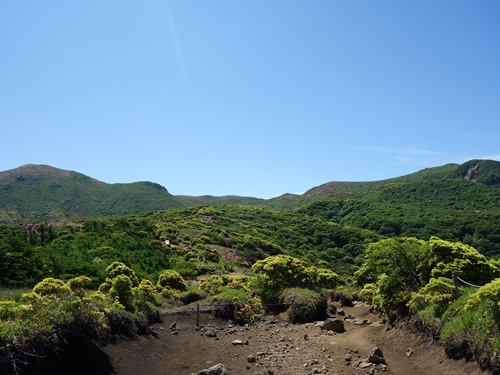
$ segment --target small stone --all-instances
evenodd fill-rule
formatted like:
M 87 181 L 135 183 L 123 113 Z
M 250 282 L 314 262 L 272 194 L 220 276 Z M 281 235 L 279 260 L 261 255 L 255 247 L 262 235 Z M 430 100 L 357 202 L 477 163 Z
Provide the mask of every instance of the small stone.
M 406 356 L 409 357 L 413 354 L 413 352 L 412 348 L 408 348 L 406 352 Z
M 171 323 L 170 328 L 172 330 L 176 330 L 177 329 L 176 324 L 176 322 L 172 322 L 174 323 Z
M 235 345 L 242 345 L 245 343 L 241 340 L 237 339 L 233 341 L 232 344 Z
M 217 336 L 217 332 L 215 330 L 211 329 L 209 329 L 206 333 L 205 335 L 208 337 L 215 337 Z
M 247 359 L 248 363 L 254 363 L 256 362 L 256 358 L 254 354 L 253 356 L 252 354 L 248 356 Z
M 345 360 L 346 362 L 350 362 L 352 360 L 352 356 L 350 354 L 346 354 L 345 356 Z

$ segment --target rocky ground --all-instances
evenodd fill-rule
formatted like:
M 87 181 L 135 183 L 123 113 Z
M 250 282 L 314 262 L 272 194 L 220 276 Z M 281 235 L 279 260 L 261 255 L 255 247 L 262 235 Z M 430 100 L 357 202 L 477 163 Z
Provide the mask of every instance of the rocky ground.
M 343 307 L 344 314 L 336 317 L 343 319 L 345 331 L 340 333 L 321 328 L 321 323 L 291 324 L 278 316 L 272 316 L 263 321 L 244 327 L 238 326 L 202 313 L 200 328 L 196 328 L 196 315 L 176 314 L 163 316 L 163 323 L 154 326 L 155 336 L 123 341 L 116 345 L 109 345 L 102 349 L 109 360 L 112 373 L 119 375 L 145 374 L 154 375 L 191 375 L 221 363 L 229 374 L 270 375 L 351 374 L 423 374 L 427 375 L 460 374 L 475 375 L 484 374 L 475 363 L 447 359 L 442 347 L 431 343 L 405 329 L 388 329 L 379 316 L 370 312 L 369 307 L 357 302 L 354 307 Z M 371 350 L 379 348 L 384 359 L 369 358 Z

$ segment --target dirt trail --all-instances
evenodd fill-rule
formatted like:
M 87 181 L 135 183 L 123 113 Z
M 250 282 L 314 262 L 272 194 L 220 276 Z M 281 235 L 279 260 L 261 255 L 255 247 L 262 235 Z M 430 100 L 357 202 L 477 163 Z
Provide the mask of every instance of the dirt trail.
M 476 364 L 448 359 L 440 346 L 430 344 L 405 330 L 395 329 L 388 330 L 377 315 L 370 313 L 367 305 L 357 304 L 353 307 L 343 309 L 347 317 L 357 318 L 346 320 L 344 333 L 330 334 L 322 330 L 315 324 L 290 324 L 277 317 L 247 327 L 233 326 L 228 322 L 215 319 L 208 315 L 202 315 L 202 330 L 195 330 L 195 315 L 168 315 L 163 318 L 163 323 L 153 326 L 158 337 L 145 337 L 108 346 L 103 349 L 108 356 L 116 375 L 146 374 L 151 375 L 189 375 L 219 363 L 223 363 L 229 374 L 301 375 L 318 374 L 370 374 L 461 375 L 485 375 Z M 388 366 L 366 364 L 365 360 L 373 347 L 380 347 Z M 175 322 L 178 332 L 172 335 L 170 325 Z M 234 345 L 234 340 L 247 341 L 247 345 Z M 210 331 L 215 333 L 217 337 L 208 337 Z M 365 318 L 369 324 L 360 324 Z M 406 354 L 411 348 L 411 356 Z

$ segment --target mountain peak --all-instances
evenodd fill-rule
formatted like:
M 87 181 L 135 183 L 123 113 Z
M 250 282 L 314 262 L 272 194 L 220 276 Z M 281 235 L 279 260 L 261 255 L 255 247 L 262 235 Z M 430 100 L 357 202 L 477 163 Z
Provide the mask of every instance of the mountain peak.
M 16 181 L 20 182 L 29 179 L 39 179 L 44 178 L 59 179 L 64 178 L 82 179 L 87 179 L 99 184 L 104 184 L 104 182 L 99 181 L 77 172 L 57 168 L 43 164 L 27 164 L 17 168 L 5 171 L 0 173 L 0 185 L 6 185 Z

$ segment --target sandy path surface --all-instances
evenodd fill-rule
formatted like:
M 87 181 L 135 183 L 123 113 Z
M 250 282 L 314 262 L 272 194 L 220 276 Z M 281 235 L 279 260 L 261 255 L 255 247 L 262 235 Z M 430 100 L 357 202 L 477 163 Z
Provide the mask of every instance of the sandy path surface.
M 370 313 L 368 306 L 360 303 L 350 308 L 344 308 L 345 315 L 356 319 L 346 321 L 344 333 L 327 333 L 316 324 L 290 324 L 276 316 L 248 327 L 234 326 L 228 322 L 213 318 L 209 315 L 202 315 L 201 330 L 195 330 L 196 319 L 194 315 L 168 315 L 163 317 L 163 322 L 154 326 L 155 337 L 141 337 L 135 340 L 124 341 L 117 345 L 109 345 L 103 349 L 109 358 L 114 373 L 118 375 L 146 374 L 153 375 L 190 375 L 219 363 L 224 364 L 228 374 L 300 375 L 305 374 L 392 374 L 443 375 L 450 374 L 485 375 L 476 364 L 448 359 L 441 347 L 427 343 L 419 337 L 402 329 L 388 329 L 378 315 Z M 387 366 L 366 363 L 370 350 L 376 347 L 381 348 Z M 171 323 L 176 323 L 177 333 L 172 335 Z M 233 344 L 236 339 L 248 343 L 240 345 Z M 366 319 L 369 324 L 359 324 Z M 210 331 L 216 337 L 210 337 Z M 411 356 L 406 355 L 411 349 Z

